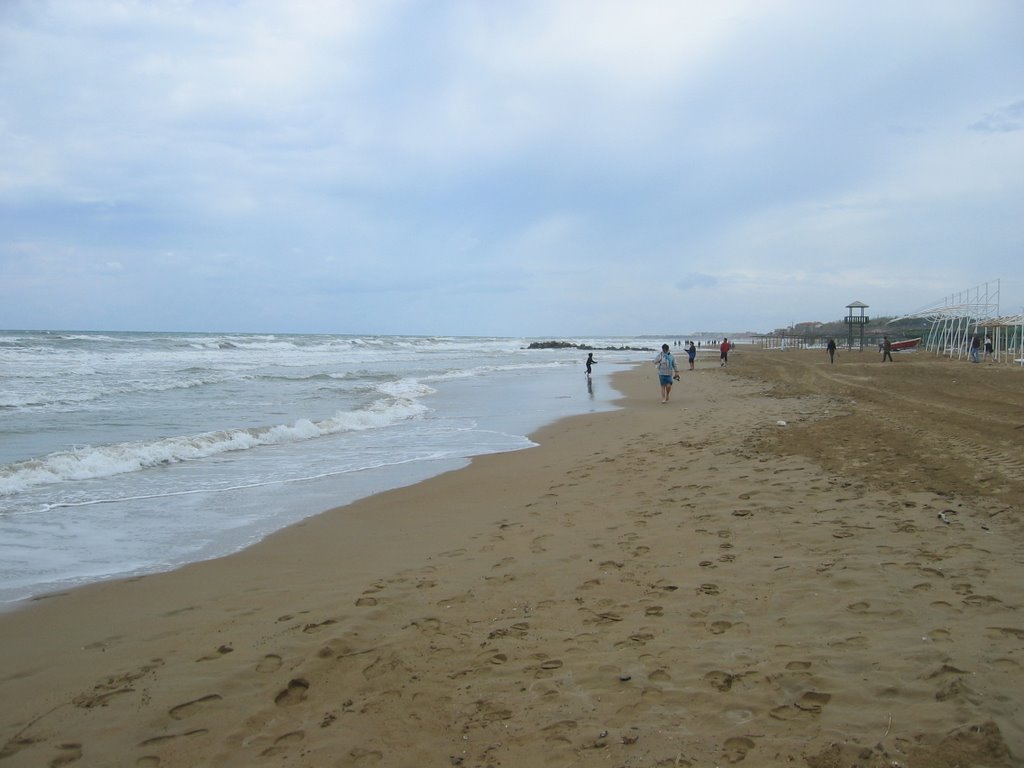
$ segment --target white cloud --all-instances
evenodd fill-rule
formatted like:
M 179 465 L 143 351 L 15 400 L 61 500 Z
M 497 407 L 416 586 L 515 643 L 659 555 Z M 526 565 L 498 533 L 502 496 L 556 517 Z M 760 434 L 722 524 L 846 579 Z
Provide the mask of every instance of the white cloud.
M 1008 285 L 1019 285 L 1023 227 L 1014 205 L 1024 194 L 1019 72 L 1024 70 L 1024 6 L 951 2 L 891 4 L 784 2 L 454 2 L 162 2 L 54 0 L 0 5 L 0 266 L 31 289 L 3 292 L 0 325 L 26 325 L 49 290 L 70 297 L 85 287 L 66 280 L 106 264 L 119 264 L 87 285 L 94 297 L 129 329 L 146 321 L 136 308 L 169 289 L 204 322 L 217 322 L 208 287 L 229 279 L 269 317 L 293 327 L 298 297 L 322 296 L 323 304 L 301 316 L 309 329 L 470 333 L 485 315 L 489 333 L 658 331 L 667 317 L 694 315 L 703 327 L 771 327 L 794 306 L 830 315 L 857 294 L 870 305 L 917 306 L 977 279 L 971 271 L 1004 272 Z M 82 300 L 63 325 L 90 326 L 89 301 Z

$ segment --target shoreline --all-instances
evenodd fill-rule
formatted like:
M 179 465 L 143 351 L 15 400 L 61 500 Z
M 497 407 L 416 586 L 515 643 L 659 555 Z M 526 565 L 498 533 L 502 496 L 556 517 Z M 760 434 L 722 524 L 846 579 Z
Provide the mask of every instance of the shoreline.
M 709 366 L 683 375 L 669 405 L 660 405 L 652 365 L 614 374 L 623 409 L 567 418 L 531 434 L 536 449 L 475 457 L 469 466 L 308 518 L 235 555 L 160 574 L 85 586 L 0 616 L 1 760 L 11 766 L 122 761 L 136 766 L 235 765 L 578 765 L 597 755 L 624 765 L 786 762 L 874 766 L 884 759 L 939 766 L 952 753 L 1001 767 L 1024 753 L 1018 689 L 1024 689 L 1024 628 L 1015 612 L 1022 602 L 1021 512 L 989 477 L 990 496 L 966 501 L 929 482 L 902 486 L 866 481 L 855 464 L 825 469 L 806 455 L 818 452 L 828 465 L 836 423 L 849 428 L 843 456 L 871 449 L 877 423 L 857 434 L 857 420 L 872 417 L 864 392 L 808 392 L 787 379 L 809 353 L 742 350 L 730 366 L 758 368 L 761 378 Z M 921 360 L 886 368 L 856 360 L 823 372 L 814 357 L 812 374 L 832 376 L 830 385 L 873 388 L 866 376 L 964 375 L 941 361 Z
M 50 485 L 44 484 L 5 496 L 0 518 L 0 612 L 12 611 L 20 601 L 89 584 L 172 570 L 192 562 L 226 556 L 302 519 L 391 488 L 411 484 L 467 464 L 476 453 L 504 452 L 532 446 L 527 435 L 545 424 L 574 413 L 608 409 L 612 392 L 602 372 L 591 387 L 574 386 L 564 367 L 543 365 L 528 376 L 515 369 L 432 380 L 400 407 L 426 410 L 420 417 L 404 418 L 386 424 L 241 449 L 207 457 Z M 153 449 L 153 444 L 142 441 L 126 451 L 129 456 Z M 83 459 L 87 463 L 108 448 L 101 445 Z M 327 408 L 341 414 L 347 406 L 332 402 Z M 183 435 L 202 430 L 178 424 Z M 188 443 L 193 438 L 181 437 L 169 440 Z M 118 530 L 116 538 L 108 535 L 112 526 Z M 274 424 L 277 416 L 259 420 Z M 32 464 L 28 459 L 11 466 Z M 39 460 L 49 462 L 52 452 Z

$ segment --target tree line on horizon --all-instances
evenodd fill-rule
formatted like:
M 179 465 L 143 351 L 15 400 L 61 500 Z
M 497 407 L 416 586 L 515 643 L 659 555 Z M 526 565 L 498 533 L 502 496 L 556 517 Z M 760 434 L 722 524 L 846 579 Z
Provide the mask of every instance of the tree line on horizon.
M 892 316 L 881 316 L 869 320 L 864 327 L 864 337 L 871 337 L 887 335 L 912 338 L 926 335 L 931 324 L 920 318 L 907 318 L 897 319 Z M 849 327 L 843 319 L 824 322 L 814 321 L 803 322 L 787 327 L 774 329 L 770 335 L 787 336 L 821 336 L 837 338 L 846 338 L 849 333 Z M 860 329 L 856 326 L 854 330 L 855 336 L 860 336 Z

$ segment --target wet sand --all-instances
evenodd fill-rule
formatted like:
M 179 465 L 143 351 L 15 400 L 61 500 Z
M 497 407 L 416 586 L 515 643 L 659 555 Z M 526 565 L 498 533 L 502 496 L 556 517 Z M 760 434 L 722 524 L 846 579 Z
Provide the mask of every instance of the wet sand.
M 1012 766 L 1024 764 L 1024 370 L 943 360 L 918 351 L 882 365 L 874 352 L 841 353 L 833 366 L 822 351 L 770 352 L 740 348 L 725 370 L 709 359 L 683 377 L 663 406 L 653 365 L 616 374 L 623 410 L 570 418 L 537 433 L 538 449 L 476 459 L 470 467 L 317 516 L 237 555 L 164 574 L 93 586 L 38 600 L 0 619 L 0 762 L 1 766 L 699 766 L 728 764 L 834 766 Z

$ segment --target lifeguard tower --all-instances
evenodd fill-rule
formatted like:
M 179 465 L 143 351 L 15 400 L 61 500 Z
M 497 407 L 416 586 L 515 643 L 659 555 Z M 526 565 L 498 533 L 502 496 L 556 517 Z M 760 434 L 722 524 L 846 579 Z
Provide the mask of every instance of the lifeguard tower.
M 859 328 L 859 349 L 863 352 L 864 344 L 864 328 L 870 319 L 864 312 L 869 306 L 859 301 L 855 301 L 847 306 L 848 312 L 844 320 L 848 327 L 848 336 L 847 341 L 848 349 L 852 350 L 854 344 L 855 334 L 855 328 Z M 855 310 L 859 312 L 856 315 Z

